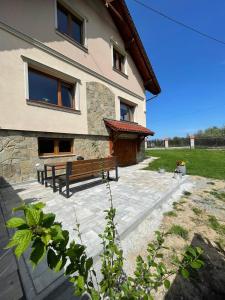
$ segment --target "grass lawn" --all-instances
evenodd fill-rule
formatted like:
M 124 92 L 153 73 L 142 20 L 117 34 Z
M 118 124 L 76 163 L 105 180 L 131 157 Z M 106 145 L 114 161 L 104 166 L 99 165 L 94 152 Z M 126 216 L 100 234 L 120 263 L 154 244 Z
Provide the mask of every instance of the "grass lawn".
M 173 149 L 167 150 L 163 149 L 161 150 L 146 150 L 146 156 L 160 157 L 158 159 L 149 164 L 149 166 L 145 169 L 152 170 L 158 170 L 159 168 L 163 168 L 169 172 L 173 172 L 175 169 L 177 160 L 185 160 L 187 169 L 187 174 L 193 175 L 197 175 L 206 177 L 211 178 L 221 179 L 225 180 L 225 150 L 209 150 L 197 149 L 193 150 L 187 149 Z

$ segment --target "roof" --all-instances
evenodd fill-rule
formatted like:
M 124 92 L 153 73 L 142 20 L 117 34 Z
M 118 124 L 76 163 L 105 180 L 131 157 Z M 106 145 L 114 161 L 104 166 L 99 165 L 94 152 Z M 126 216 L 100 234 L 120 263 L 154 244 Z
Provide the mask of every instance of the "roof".
M 108 119 L 104 119 L 104 121 L 106 125 L 107 126 L 114 131 L 118 132 L 135 133 L 141 134 L 146 136 L 150 135 L 154 135 L 154 132 L 142 126 L 137 123 L 125 121 L 121 121 Z
M 109 12 L 123 39 L 125 44 L 125 48 L 130 54 L 142 78 L 145 88 L 153 94 L 156 95 L 160 93 L 161 89 L 158 82 L 150 62 L 136 28 L 129 11 L 127 6 L 125 0 L 103 0 L 108 8 Z

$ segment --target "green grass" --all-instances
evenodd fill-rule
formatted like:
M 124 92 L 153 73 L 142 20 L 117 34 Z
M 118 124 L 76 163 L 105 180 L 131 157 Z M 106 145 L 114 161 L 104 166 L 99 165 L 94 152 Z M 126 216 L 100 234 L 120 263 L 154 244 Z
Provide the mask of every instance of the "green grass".
M 208 221 L 208 225 L 219 234 L 223 235 L 224 237 L 225 233 L 225 225 L 220 224 L 215 216 L 209 216 Z
M 193 207 L 192 210 L 197 216 L 200 216 L 202 214 L 202 210 L 196 207 Z
M 215 191 L 210 191 L 209 194 L 210 194 L 219 200 L 224 201 L 225 201 L 225 192 L 220 192 L 213 190 Z
M 167 211 L 169 212 L 165 212 L 164 215 L 164 216 L 175 217 L 177 216 L 177 213 L 173 211 Z
M 146 169 L 149 170 L 158 170 L 159 168 L 163 168 L 169 172 L 173 172 L 176 167 L 176 160 L 185 160 L 187 169 L 187 174 L 193 175 L 197 175 L 209 178 L 221 179 L 225 179 L 225 167 L 224 169 L 225 161 L 225 150 L 213 150 L 197 149 L 193 150 L 187 149 L 172 149 L 164 150 L 147 150 L 146 153 L 147 156 L 159 157 L 159 159 L 153 161 Z
M 179 225 L 174 225 L 170 228 L 169 233 L 172 234 L 179 236 L 185 240 L 189 239 L 188 238 L 188 231 L 186 229 Z

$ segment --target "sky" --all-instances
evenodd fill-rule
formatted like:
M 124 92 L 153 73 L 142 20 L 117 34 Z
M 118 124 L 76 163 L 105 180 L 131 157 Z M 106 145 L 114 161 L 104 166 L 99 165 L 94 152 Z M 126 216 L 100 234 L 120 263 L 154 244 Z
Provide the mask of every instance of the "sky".
M 223 126 L 225 123 L 225 45 L 217 43 L 173 23 L 150 11 L 131 0 L 125 0 L 128 6 L 154 70 L 162 90 L 158 97 L 147 103 L 147 127 L 155 131 L 155 138 L 160 138 L 178 136 L 185 136 L 188 134 L 192 134 L 201 129 L 213 126 Z M 225 42 L 225 0 L 139 0 L 144 3 L 164 13 L 173 18 Z M 153 96 L 148 93 L 147 98 Z

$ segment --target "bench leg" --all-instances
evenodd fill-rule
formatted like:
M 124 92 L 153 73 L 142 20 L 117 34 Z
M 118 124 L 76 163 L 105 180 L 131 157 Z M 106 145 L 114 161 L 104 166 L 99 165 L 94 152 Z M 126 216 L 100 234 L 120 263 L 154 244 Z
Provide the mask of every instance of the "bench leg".
M 41 174 L 41 184 L 44 185 L 44 171 L 42 171 Z
M 116 166 L 115 171 L 115 178 L 116 176 L 115 180 L 118 181 L 118 166 Z
M 62 194 L 62 182 L 63 181 L 59 180 L 59 193 Z
M 66 197 L 69 198 L 69 181 L 66 181 Z
M 44 166 L 44 172 L 45 176 L 44 174 L 45 180 L 45 187 L 47 187 L 48 186 L 47 181 L 48 177 L 47 176 L 47 168 L 48 167 Z
M 37 179 L 39 183 L 40 181 L 40 174 L 38 170 L 37 172 Z

